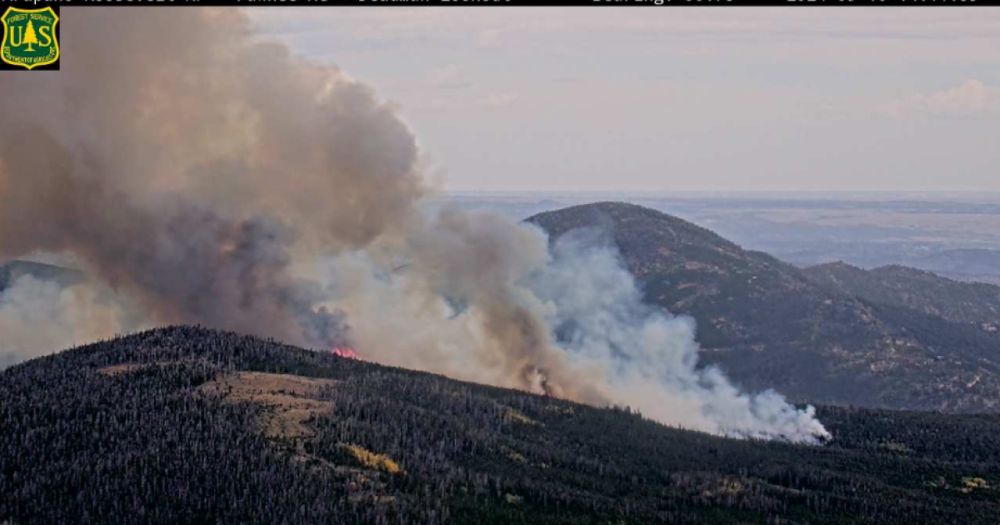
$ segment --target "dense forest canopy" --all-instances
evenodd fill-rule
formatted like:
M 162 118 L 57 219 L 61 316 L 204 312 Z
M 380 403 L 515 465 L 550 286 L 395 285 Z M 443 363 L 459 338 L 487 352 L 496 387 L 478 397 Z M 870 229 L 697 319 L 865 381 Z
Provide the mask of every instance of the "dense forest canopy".
M 89 345 L 11 367 L 0 375 L 0 522 L 27 523 L 873 523 L 995 523 L 1000 510 L 1000 416 L 950 415 L 822 407 L 819 413 L 834 439 L 823 447 L 721 438 L 656 424 L 625 408 L 595 408 L 548 397 L 474 384 L 300 349 L 261 339 L 192 327 L 169 327 Z

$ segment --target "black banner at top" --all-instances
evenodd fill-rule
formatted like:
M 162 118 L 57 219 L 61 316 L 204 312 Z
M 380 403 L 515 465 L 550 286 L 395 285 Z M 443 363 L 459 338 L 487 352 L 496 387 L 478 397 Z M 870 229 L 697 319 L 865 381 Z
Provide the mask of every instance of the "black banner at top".
M 34 6 L 57 5 L 65 7 L 76 6 L 445 6 L 449 7 L 472 6 L 512 6 L 629 7 L 703 6 L 707 7 L 730 6 L 789 6 L 794 7 L 905 6 L 1000 6 L 1000 0 L 250 0 L 38 0 L 18 1 L 0 0 L 0 5 L 29 5 Z

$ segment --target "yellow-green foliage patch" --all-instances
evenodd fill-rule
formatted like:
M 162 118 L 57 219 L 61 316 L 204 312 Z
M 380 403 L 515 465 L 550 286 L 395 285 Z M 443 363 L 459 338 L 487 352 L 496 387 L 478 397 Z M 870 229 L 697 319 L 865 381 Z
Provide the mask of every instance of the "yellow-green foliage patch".
M 504 413 L 506 419 L 519 423 L 529 425 L 541 425 L 541 423 L 529 417 L 521 412 L 508 407 Z
M 985 478 L 977 477 L 962 477 L 962 486 L 960 490 L 967 493 L 978 490 L 988 490 L 992 488 Z
M 405 473 L 398 463 L 385 454 L 376 453 L 358 445 L 352 444 L 348 444 L 343 446 L 360 464 L 370 469 L 381 470 L 390 474 L 401 474 Z

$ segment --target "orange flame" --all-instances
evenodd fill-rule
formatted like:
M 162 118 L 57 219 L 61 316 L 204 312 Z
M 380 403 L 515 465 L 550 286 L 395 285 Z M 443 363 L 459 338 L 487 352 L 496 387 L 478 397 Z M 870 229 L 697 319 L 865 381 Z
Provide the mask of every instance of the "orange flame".
M 351 359 L 359 360 L 363 360 L 360 354 L 352 348 L 338 346 L 331 349 L 331 353 L 336 356 Z

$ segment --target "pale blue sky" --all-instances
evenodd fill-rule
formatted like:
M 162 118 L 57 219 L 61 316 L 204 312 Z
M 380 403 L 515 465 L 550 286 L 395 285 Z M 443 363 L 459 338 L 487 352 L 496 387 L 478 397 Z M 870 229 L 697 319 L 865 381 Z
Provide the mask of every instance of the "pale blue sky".
M 286 41 L 301 55 L 338 65 L 349 74 L 373 86 L 381 97 L 394 103 L 417 136 L 431 172 L 449 190 L 573 190 L 674 191 L 707 190 L 1000 190 L 1000 8 L 386 8 L 259 8 L 250 11 L 263 33 Z

